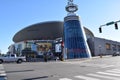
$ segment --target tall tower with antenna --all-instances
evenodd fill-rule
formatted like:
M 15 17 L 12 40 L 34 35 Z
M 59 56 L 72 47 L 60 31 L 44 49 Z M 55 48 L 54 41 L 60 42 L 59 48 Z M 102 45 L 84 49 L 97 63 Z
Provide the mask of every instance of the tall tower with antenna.
M 78 16 L 74 13 L 78 10 L 78 6 L 72 2 L 74 1 L 72 0 L 68 0 L 68 3 L 66 7 L 65 8 L 68 13 L 67 15 L 64 19 L 64 46 L 65 44 L 64 48 L 66 51 L 67 57 L 68 59 L 81 58 L 90 58 L 91 56 L 86 40 L 83 28 L 81 25 L 79 18 L 79 16 Z

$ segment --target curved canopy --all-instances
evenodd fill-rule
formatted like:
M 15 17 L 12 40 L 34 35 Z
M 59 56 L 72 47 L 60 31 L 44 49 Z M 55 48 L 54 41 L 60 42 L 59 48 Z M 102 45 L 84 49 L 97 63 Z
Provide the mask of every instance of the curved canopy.
M 28 40 L 55 40 L 57 38 L 61 37 L 63 34 L 63 22 L 59 21 L 54 21 L 50 22 L 38 23 L 27 27 L 21 30 L 17 33 L 15 35 L 13 38 L 14 43 L 15 42 L 18 42 Z
M 13 40 L 15 43 L 18 42 L 29 40 L 56 40 L 54 39 L 59 38 L 63 36 L 63 22 L 61 21 L 49 21 L 51 22 L 46 22 L 34 24 L 27 27 L 21 30 L 14 35 Z M 87 35 L 91 35 L 94 36 L 92 32 L 86 28 L 84 27 L 85 32 Z

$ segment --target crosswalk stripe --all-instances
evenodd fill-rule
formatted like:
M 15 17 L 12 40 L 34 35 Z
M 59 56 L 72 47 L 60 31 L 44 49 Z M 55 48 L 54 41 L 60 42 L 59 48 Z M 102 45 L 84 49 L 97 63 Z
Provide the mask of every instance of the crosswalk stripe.
M 108 70 L 105 72 L 115 73 L 119 74 L 120 72 L 120 71 Z
M 1 73 L 3 74 L 0 74 L 0 76 L 4 76 L 5 78 L 6 74 L 5 73 Z
M 111 69 L 115 71 L 120 71 L 120 69 Z
M 104 66 L 100 66 L 103 68 L 113 67 L 115 65 L 106 65 Z
M 61 79 L 58 80 L 71 80 L 73 79 L 65 78 L 61 78 Z
M 100 80 L 100 79 L 89 77 L 80 75 L 78 76 L 73 76 L 76 78 L 87 80 Z
M 77 78 L 81 80 L 81 79 L 84 80 L 101 80 L 101 78 L 112 80 L 120 80 L 120 78 L 117 77 L 120 77 L 120 69 L 112 69 L 110 70 L 106 70 L 102 72 L 91 73 L 84 75 L 73 76 L 75 77 L 73 78 Z M 73 79 L 67 78 L 61 78 L 58 80 L 71 80 Z
M 5 76 L 7 76 L 4 70 L 4 68 L 2 64 L 0 64 L 0 77 L 4 77 L 5 79 L 6 80 L 7 80 L 7 77 Z
M 119 78 L 108 76 L 101 75 L 95 74 L 87 74 L 87 75 L 95 77 L 103 78 L 115 80 L 120 80 Z
M 98 72 L 96 73 L 102 74 L 115 76 L 120 76 L 119 74 L 108 73 L 104 72 Z

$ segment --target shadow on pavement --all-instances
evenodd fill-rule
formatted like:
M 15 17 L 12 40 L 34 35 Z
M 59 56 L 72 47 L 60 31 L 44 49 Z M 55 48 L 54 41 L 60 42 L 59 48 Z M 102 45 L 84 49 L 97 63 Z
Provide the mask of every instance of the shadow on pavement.
M 23 79 L 21 80 L 32 80 L 39 79 L 48 78 L 50 76 L 43 76 L 41 77 L 37 77 L 33 78 Z
M 11 73 L 20 72 L 24 72 L 33 71 L 35 70 L 22 70 L 18 71 L 6 71 L 6 73 Z

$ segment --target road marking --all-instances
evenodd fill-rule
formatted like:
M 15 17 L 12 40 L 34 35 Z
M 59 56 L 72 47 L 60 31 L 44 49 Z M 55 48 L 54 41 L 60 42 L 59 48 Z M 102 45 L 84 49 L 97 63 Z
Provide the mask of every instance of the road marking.
M 111 69 L 115 71 L 120 71 L 120 69 Z
M 108 76 L 101 75 L 95 74 L 86 74 L 93 77 L 105 78 L 108 79 L 116 80 L 120 80 L 119 78 Z
M 100 80 L 104 79 L 115 80 L 120 80 L 120 69 L 112 69 L 110 70 L 106 70 L 102 72 L 89 73 L 84 75 L 73 76 L 73 77 L 81 80 L 81 79 L 84 80 Z M 62 79 L 58 79 L 61 80 L 73 80 L 69 78 L 60 78 Z
M 104 72 L 98 72 L 96 73 L 107 75 L 116 76 L 120 76 L 119 74 L 108 73 Z
M 103 65 L 105 66 L 101 66 L 101 68 L 106 68 L 116 66 L 114 65 Z
M 76 78 L 87 80 L 99 80 L 101 79 L 89 77 L 80 75 L 78 76 L 73 76 Z
M 71 80 L 73 79 L 65 78 L 61 78 L 61 79 L 58 80 Z
M 0 64 L 0 77 L 6 77 L 7 76 L 4 70 L 4 68 L 2 64 Z
M 110 70 L 105 71 L 108 72 L 113 73 L 120 74 L 120 71 Z
M 1 74 L 0 75 L 0 76 L 4 76 L 5 78 L 6 74 L 7 73 L 3 73 Z

